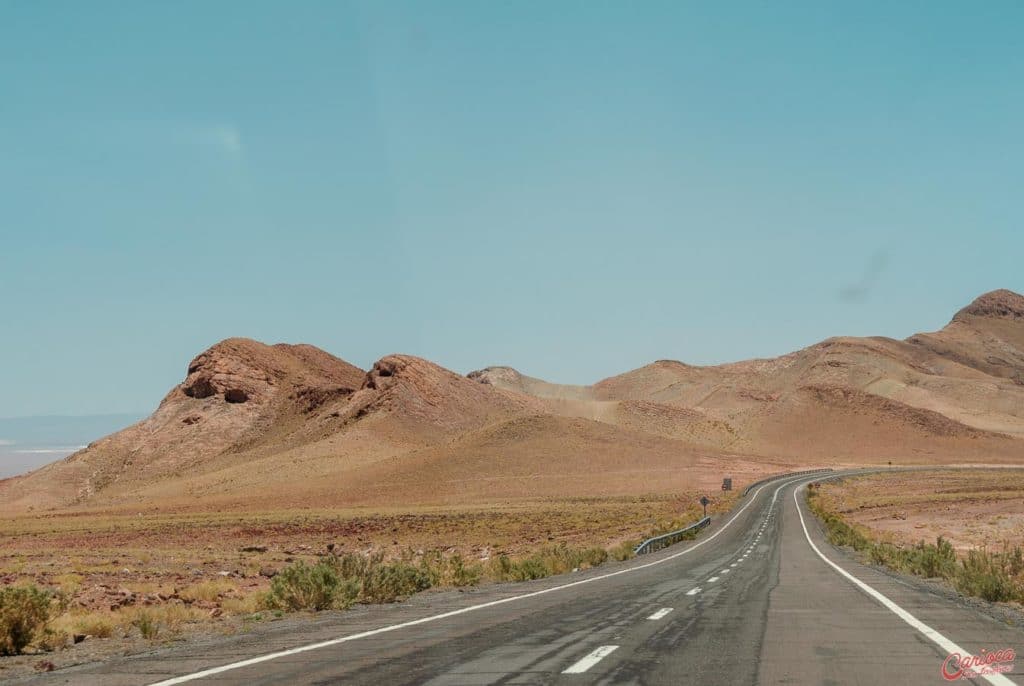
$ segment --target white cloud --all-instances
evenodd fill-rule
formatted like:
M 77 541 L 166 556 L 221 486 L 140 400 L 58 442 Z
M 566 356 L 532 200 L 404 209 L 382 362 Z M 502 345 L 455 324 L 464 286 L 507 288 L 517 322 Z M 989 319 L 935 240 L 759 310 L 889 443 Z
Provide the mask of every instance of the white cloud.
M 232 155 L 241 155 L 244 151 L 243 141 L 239 129 L 233 125 L 215 125 L 196 128 L 192 135 L 198 142 L 221 150 Z
M 0 439 L 0 446 L 11 446 L 15 444 L 15 442 L 10 440 L 2 439 Z
M 210 122 L 204 123 L 167 120 L 128 120 L 119 122 L 111 122 L 95 125 L 96 137 L 116 138 L 117 140 L 139 148 L 162 148 L 168 145 L 195 147 L 233 157 L 243 156 L 245 149 L 244 140 L 240 129 L 231 122 Z

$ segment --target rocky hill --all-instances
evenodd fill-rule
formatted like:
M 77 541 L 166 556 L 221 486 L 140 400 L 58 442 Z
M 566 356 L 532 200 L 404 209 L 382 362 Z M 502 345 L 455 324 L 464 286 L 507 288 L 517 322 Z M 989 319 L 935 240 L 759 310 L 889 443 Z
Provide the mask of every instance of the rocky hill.
M 1006 290 L 985 294 L 958 312 L 944 329 L 900 339 L 836 337 L 781 357 L 702 367 L 665 359 L 589 386 L 563 386 L 527 376 L 509 367 L 492 367 L 462 376 L 416 356 L 388 354 L 366 372 L 310 345 L 268 345 L 245 339 L 227 339 L 199 355 L 150 417 L 59 462 L 0 484 L 0 510 L 64 507 L 275 507 L 448 502 L 555 495 L 635 494 L 682 488 L 696 480 L 811 464 L 967 462 L 1024 462 L 1024 297 Z

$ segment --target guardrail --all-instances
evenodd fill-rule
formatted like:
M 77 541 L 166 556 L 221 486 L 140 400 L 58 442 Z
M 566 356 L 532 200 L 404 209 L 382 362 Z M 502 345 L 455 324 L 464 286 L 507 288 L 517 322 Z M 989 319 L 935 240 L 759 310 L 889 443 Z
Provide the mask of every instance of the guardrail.
M 821 468 L 817 469 L 807 470 L 802 471 L 781 473 L 776 475 L 770 476 L 748 485 L 744 490 L 742 494 L 745 497 L 752 489 L 765 483 L 785 477 L 798 476 L 808 474 L 831 472 L 835 470 L 831 468 Z
M 708 526 L 711 521 L 710 517 L 706 516 L 696 523 L 678 530 L 673 531 L 662 535 L 650 538 L 644 541 L 634 549 L 634 554 L 638 555 L 645 554 L 657 551 L 669 546 L 682 540 L 691 532 L 695 532 Z
M 659 536 L 646 539 L 633 550 L 635 555 L 647 554 L 664 548 L 683 540 L 691 533 L 695 533 L 709 525 L 712 519 L 706 516 L 694 524 Z M 765 483 L 785 477 L 797 476 L 810 474 L 834 472 L 833 468 L 820 468 L 809 470 L 783 473 L 767 477 L 749 485 L 744 489 L 742 496 L 746 496 L 752 489 Z

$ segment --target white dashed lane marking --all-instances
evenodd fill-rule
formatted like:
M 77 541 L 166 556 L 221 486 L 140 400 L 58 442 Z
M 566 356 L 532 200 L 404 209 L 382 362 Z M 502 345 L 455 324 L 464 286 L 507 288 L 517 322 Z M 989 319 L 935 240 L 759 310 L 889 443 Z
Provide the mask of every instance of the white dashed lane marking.
M 561 673 L 565 674 L 577 674 L 585 672 L 616 650 L 618 645 L 608 645 L 599 647 L 583 658 L 578 661 Z
M 667 608 L 662 608 L 647 618 L 650 620 L 657 620 L 661 619 L 674 610 L 671 608 L 665 607 Z
M 715 576 L 708 579 L 708 583 L 713 583 L 719 580 L 719 576 Z
M 769 485 L 765 484 L 753 491 L 749 499 L 716 531 L 677 553 L 665 556 L 650 562 L 587 578 L 537 590 L 464 607 L 436 614 L 322 641 L 255 656 L 234 662 L 168 678 L 152 684 L 149 686 L 173 686 L 282 658 L 410 628 L 481 610 L 561 591 L 585 584 L 598 583 L 605 579 L 633 573 L 667 563 L 680 557 L 691 553 L 717 538 L 750 507 L 756 502 L 756 496 Z M 783 479 L 773 494 L 769 508 L 773 506 L 780 491 L 805 477 Z M 696 588 L 686 594 L 693 595 L 700 592 L 701 588 Z
M 699 587 L 692 589 L 685 594 L 688 596 L 693 596 L 699 593 L 702 589 Z

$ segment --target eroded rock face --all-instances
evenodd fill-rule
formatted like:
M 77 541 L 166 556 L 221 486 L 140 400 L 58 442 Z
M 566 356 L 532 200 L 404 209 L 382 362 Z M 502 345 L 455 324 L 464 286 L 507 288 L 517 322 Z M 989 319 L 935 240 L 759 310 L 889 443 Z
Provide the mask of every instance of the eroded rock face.
M 227 403 L 237 404 L 252 402 L 259 404 L 266 401 L 273 392 L 275 383 L 271 370 L 247 349 L 248 342 L 228 340 L 209 349 L 195 358 L 188 367 L 188 374 L 181 387 L 184 395 L 197 399 L 219 396 Z
M 227 390 L 224 394 L 225 402 L 238 404 L 247 402 L 248 398 L 248 394 L 242 389 L 233 388 Z
M 971 315 L 983 317 L 1014 319 L 1024 319 L 1024 296 L 1006 289 L 1001 289 L 984 294 L 976 299 L 969 305 L 958 312 L 957 317 L 964 315 Z
M 386 390 L 394 385 L 394 378 L 415 362 L 403 356 L 393 355 L 378 360 L 367 375 L 362 387 L 377 390 Z
M 506 386 L 513 386 L 521 382 L 522 376 L 516 369 L 505 366 L 494 366 L 471 372 L 466 377 L 483 384 L 492 385 L 501 387 Z
M 409 355 L 389 355 L 377 361 L 366 375 L 359 398 L 363 414 L 375 410 L 398 414 L 407 419 L 427 425 L 441 431 L 447 431 L 479 426 L 493 418 L 522 410 L 532 402 L 527 397 L 509 393 L 454 373 L 422 358 Z

